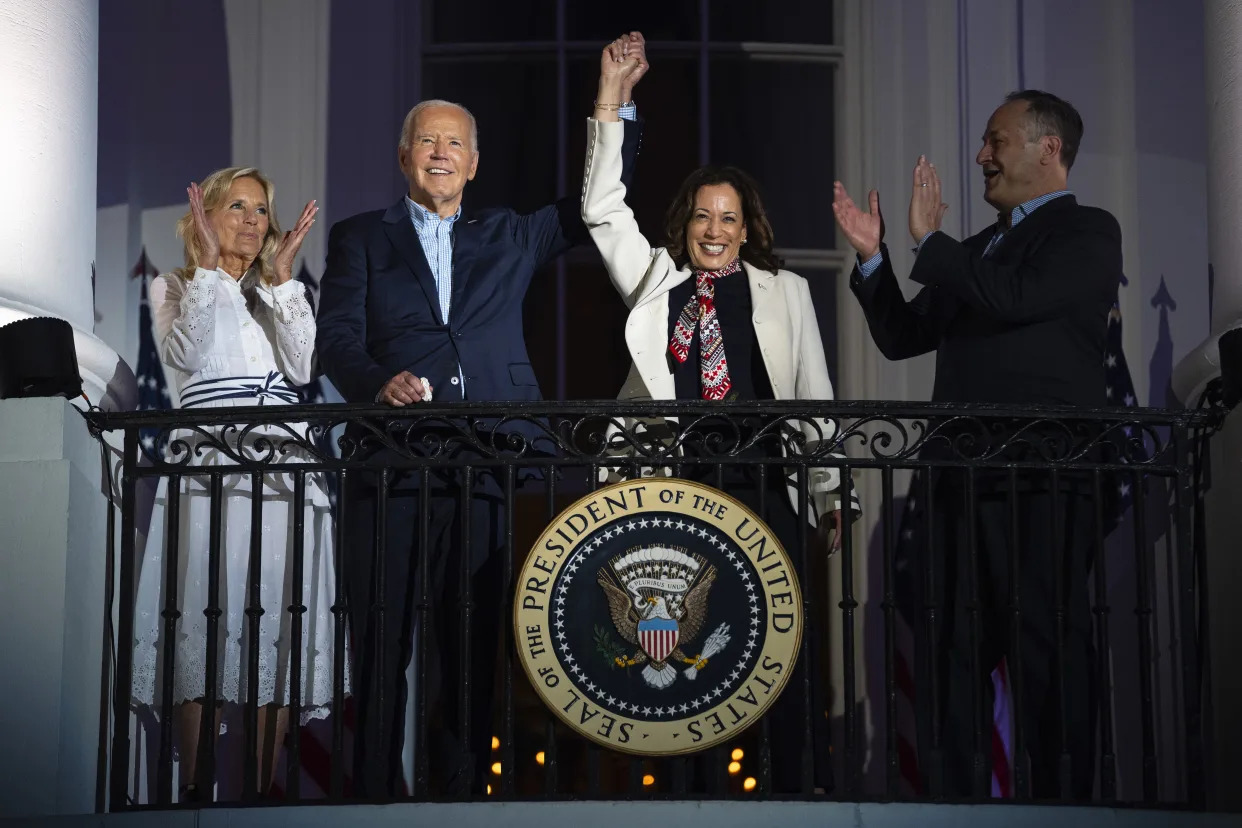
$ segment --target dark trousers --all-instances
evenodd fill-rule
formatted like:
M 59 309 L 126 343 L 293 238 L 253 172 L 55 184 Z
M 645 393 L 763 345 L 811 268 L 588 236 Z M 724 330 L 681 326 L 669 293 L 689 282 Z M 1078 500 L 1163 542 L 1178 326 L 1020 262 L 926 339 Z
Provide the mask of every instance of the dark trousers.
M 971 542 L 962 477 L 947 472 L 938 478 L 933 501 L 934 592 L 943 601 L 943 625 L 925 625 L 922 634 L 934 633 L 940 742 L 943 750 L 943 794 L 950 797 L 987 797 L 991 790 L 993 686 L 989 675 L 1004 658 L 1008 668 L 1014 725 L 1021 723 L 1023 746 L 1030 762 L 1030 792 L 1036 798 L 1090 799 L 1093 786 L 1096 719 L 1092 632 L 1087 581 L 1095 544 L 1095 504 L 1084 492 L 1063 486 L 1057 493 L 1030 487 L 1014 492 L 981 478 L 974 499 L 973 579 Z M 921 712 L 920 741 L 925 782 L 937 773 L 935 756 L 931 755 L 930 688 L 924 677 L 918 692 Z M 1016 561 L 1017 619 L 1011 607 L 1011 577 Z M 1017 530 L 1011 516 L 1016 500 Z
M 504 519 L 503 498 L 477 483 L 467 495 L 455 476 L 459 471 L 432 472 L 426 549 L 419 547 L 421 490 L 401 480 L 389 492 L 385 504 L 382 590 L 377 579 L 377 491 L 372 480 L 354 480 L 346 490 L 346 529 L 350 547 L 339 552 L 347 556 L 347 587 L 355 649 L 354 681 L 357 716 L 354 767 L 355 796 L 380 800 L 402 795 L 402 754 L 407 696 L 405 673 L 413 654 L 413 637 L 422 588 L 420 573 L 422 556 L 427 555 L 427 610 L 419 631 L 426 654 L 426 675 L 417 691 L 425 695 L 431 793 L 457 796 L 483 792 L 490 755 L 492 693 L 498 636 Z M 463 569 L 470 580 L 470 605 L 463 611 Z M 463 495 L 470 498 L 469 522 L 462 521 Z

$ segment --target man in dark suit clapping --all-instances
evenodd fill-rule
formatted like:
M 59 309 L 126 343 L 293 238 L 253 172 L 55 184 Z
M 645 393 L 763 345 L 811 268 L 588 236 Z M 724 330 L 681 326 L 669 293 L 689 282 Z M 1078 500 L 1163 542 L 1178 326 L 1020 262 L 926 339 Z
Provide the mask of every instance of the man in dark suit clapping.
M 1042 91 L 1012 93 L 990 118 L 976 160 L 984 176 L 984 199 L 999 212 L 997 222 L 960 243 L 939 230 L 945 209 L 935 168 L 921 156 L 914 170 L 908 227 L 918 252 L 910 279 L 925 286 L 911 302 L 904 299 L 882 240 L 882 223 L 876 191 L 869 193 L 869 212 L 860 211 L 838 181 L 834 189 L 834 214 L 845 237 L 859 254 L 850 282 L 880 351 L 894 361 L 936 351 L 935 402 L 1105 406 L 1104 353 L 1108 314 L 1118 290 L 1122 269 L 1121 231 L 1115 218 L 1104 210 L 1080 205 L 1066 186 L 1083 131 L 1082 120 L 1070 103 Z M 1003 656 L 1023 693 L 1017 709 L 1031 763 L 1031 793 L 1037 797 L 1090 798 L 1094 775 L 1094 709 L 1091 628 L 1086 582 L 1094 547 L 1094 505 L 1068 473 L 1054 492 L 1046 474 L 1022 474 L 1018 491 L 1009 491 L 1006 477 L 974 487 L 975 526 L 966 526 L 964 475 L 935 474 L 933 556 L 945 616 L 936 653 L 946 796 L 987 796 L 990 788 L 990 673 Z M 1021 616 L 1009 607 L 1010 560 L 1016 560 Z M 971 586 L 978 586 L 979 616 L 972 618 Z M 1061 783 L 1062 757 L 1069 759 L 1068 790 Z M 977 580 L 972 585 L 970 547 L 974 542 Z M 1010 525 L 1011 500 L 1020 526 Z M 1021 539 L 1011 559 L 1010 538 Z
M 526 215 L 507 208 L 473 210 L 463 204 L 464 189 L 477 172 L 480 158 L 475 118 L 462 106 L 445 101 L 423 101 L 407 114 L 398 145 L 398 160 L 409 185 L 408 194 L 387 209 L 353 216 L 330 231 L 316 346 L 326 374 L 349 402 L 407 406 L 434 397 L 437 402 L 539 400 L 541 396 L 523 337 L 523 301 L 536 269 L 590 237 L 580 218 L 578 193 Z M 353 474 L 344 493 L 348 547 L 337 552 L 344 557 L 355 663 L 354 685 L 358 712 L 354 786 L 358 797 L 387 798 L 400 794 L 407 669 L 411 656 L 420 557 L 427 555 L 430 608 L 422 632 L 428 647 L 426 694 L 434 787 L 449 794 L 482 793 L 490 754 L 490 709 L 501 596 L 499 590 L 506 504 L 496 476 L 480 469 L 468 487 L 455 469 L 434 469 L 429 492 L 420 492 L 419 473 Z M 628 92 L 646 69 L 643 37 L 634 31 L 607 46 L 600 73 L 620 73 L 625 56 L 639 53 L 641 69 L 628 75 L 620 114 L 626 119 L 624 175 L 631 175 L 640 137 Z M 385 448 L 369 449 L 357 424 L 346 431 L 369 455 L 372 469 L 393 464 L 398 455 Z M 468 556 L 471 596 L 469 639 L 458 602 L 463 556 Z M 426 550 L 418 545 L 420 496 L 431 501 Z M 381 503 L 386 526 L 375 532 Z M 469 521 L 463 520 L 463 500 L 470 502 Z

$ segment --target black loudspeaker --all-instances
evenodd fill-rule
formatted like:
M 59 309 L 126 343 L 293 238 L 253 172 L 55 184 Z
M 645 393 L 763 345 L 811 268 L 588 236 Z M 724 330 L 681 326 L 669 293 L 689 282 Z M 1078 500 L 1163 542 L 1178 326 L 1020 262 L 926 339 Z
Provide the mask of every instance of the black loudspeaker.
M 1228 407 L 1232 408 L 1242 401 L 1242 328 L 1234 328 L 1222 334 L 1218 340 L 1219 360 L 1221 375 L 1223 400 Z
M 79 374 L 72 326 L 62 318 L 34 317 L 22 319 L 0 327 L 0 398 L 64 396 L 70 400 L 82 395 L 82 381 Z

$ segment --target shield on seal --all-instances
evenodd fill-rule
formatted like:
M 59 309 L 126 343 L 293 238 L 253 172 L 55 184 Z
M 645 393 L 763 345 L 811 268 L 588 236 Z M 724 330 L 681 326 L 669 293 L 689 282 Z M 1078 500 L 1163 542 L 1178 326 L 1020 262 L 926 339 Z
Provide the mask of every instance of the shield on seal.
M 655 662 L 660 663 L 664 662 L 676 647 L 679 637 L 679 626 L 676 620 L 665 618 L 641 619 L 637 625 L 637 630 L 639 643 L 645 653 Z

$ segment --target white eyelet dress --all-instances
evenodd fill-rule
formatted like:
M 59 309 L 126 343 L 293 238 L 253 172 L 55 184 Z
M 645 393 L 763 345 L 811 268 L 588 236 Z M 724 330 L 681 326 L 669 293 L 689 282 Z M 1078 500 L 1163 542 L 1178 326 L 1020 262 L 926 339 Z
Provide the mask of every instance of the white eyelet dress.
M 190 282 L 170 273 L 153 280 L 150 293 L 156 340 L 182 409 L 291 404 L 298 399 L 290 384 L 305 385 L 312 377 L 315 320 L 302 284 L 294 279 L 274 288 L 260 283 L 253 271 L 239 283 L 225 272 L 198 269 Z M 293 474 L 282 472 L 263 473 L 259 595 L 263 613 L 258 620 L 258 704 L 290 704 L 291 606 L 293 602 Z M 336 596 L 330 505 L 319 474 L 305 475 L 302 588 L 302 722 L 328 715 L 333 696 L 334 618 L 330 610 Z M 205 699 L 210 522 L 211 512 L 208 477 L 181 477 L 175 606 L 182 612 L 176 623 L 172 703 Z M 251 475 L 247 473 L 224 474 L 220 557 L 217 698 L 225 703 L 243 703 L 249 699 L 249 621 L 246 614 L 249 592 L 252 498 Z M 166 547 L 169 479 L 159 478 L 137 589 L 134 637 L 133 701 L 136 706 L 151 706 L 160 714 L 165 663 L 165 591 L 171 555 Z M 189 429 L 174 430 L 164 456 L 175 463 L 189 451 L 191 467 L 235 465 L 228 452 L 209 447 L 218 439 L 246 458 L 273 456 L 275 464 L 294 464 L 312 459 L 305 451 L 280 444 L 308 430 L 304 422 L 254 428 L 243 437 L 244 426 L 204 428 L 208 436 Z M 350 690 L 347 656 L 345 690 Z

